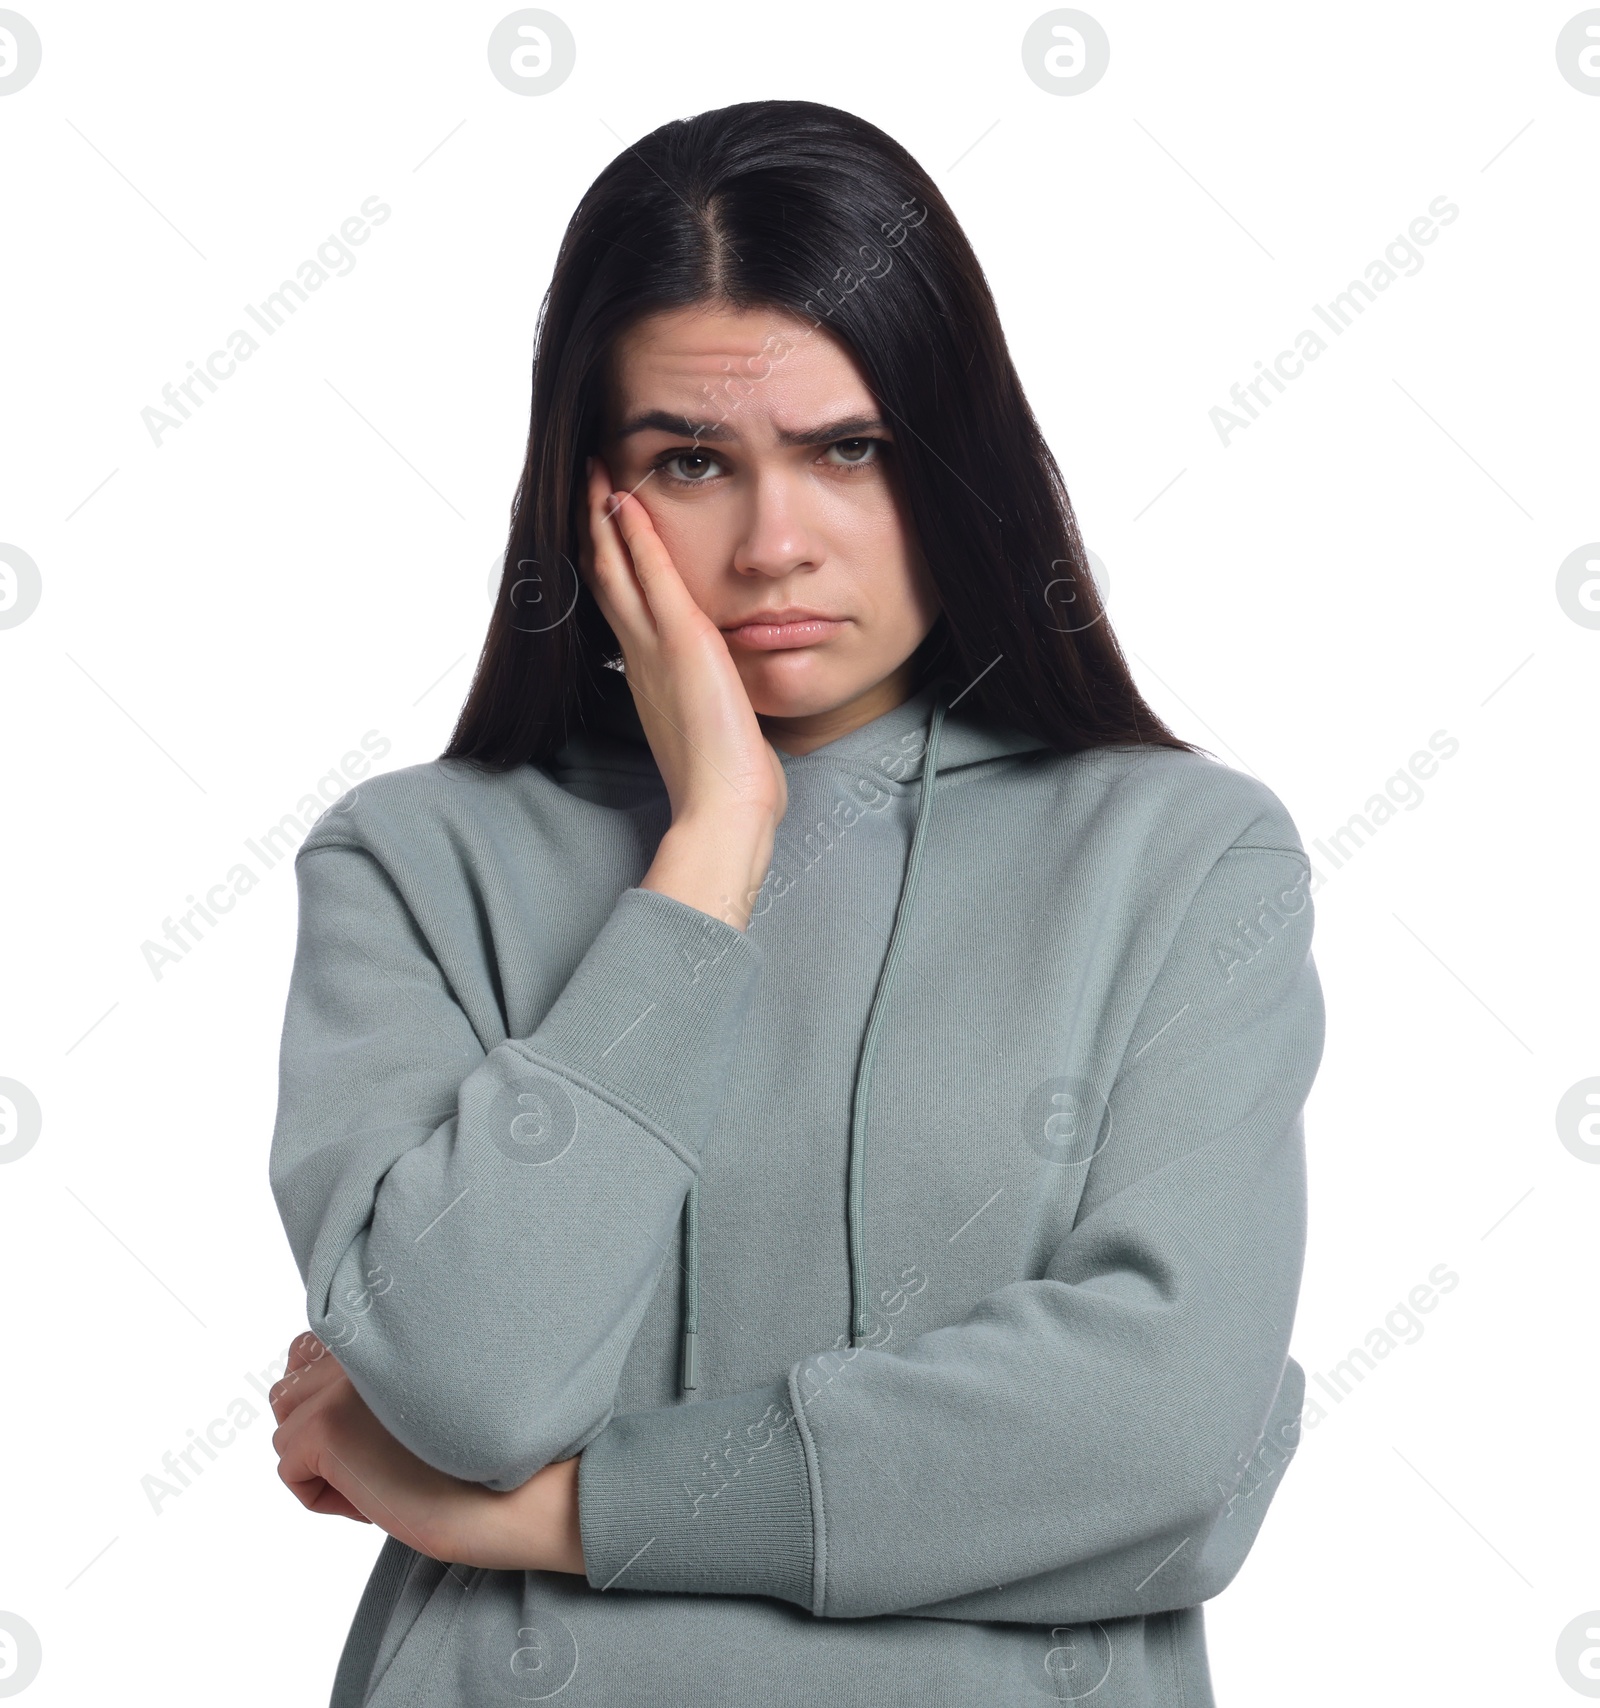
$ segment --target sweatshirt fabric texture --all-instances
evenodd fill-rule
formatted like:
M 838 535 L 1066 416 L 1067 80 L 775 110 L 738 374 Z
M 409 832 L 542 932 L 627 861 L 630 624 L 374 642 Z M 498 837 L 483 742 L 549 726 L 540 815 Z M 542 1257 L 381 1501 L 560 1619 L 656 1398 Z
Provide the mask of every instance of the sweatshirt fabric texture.
M 319 1334 L 387 1429 L 432 1466 L 501 1491 L 577 1454 L 585 1575 L 467 1569 L 385 1540 L 345 1643 L 330 1708 L 441 1708 L 499 1702 L 981 1708 L 1094 1698 L 1097 1708 L 1210 1708 L 1202 1607 L 1237 1574 L 1298 1441 L 1304 1374 L 1288 1352 L 1305 1239 L 1303 1111 L 1324 1047 L 1307 857 L 1284 805 L 1258 780 L 1193 753 L 1131 744 L 1066 756 L 966 713 L 932 689 L 785 766 L 789 800 L 748 932 L 639 884 L 671 819 L 666 794 L 622 676 L 609 672 L 603 713 L 550 763 L 493 776 L 440 760 L 368 778 L 317 821 L 296 856 L 300 925 L 286 1008 L 269 1176 Z

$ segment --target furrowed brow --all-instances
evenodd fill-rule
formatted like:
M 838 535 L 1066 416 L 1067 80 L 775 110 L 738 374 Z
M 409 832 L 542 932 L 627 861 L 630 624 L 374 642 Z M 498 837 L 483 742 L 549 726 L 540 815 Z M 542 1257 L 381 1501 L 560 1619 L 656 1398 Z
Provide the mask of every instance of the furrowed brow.
M 656 430 L 687 438 L 708 442 L 727 442 L 737 437 L 727 431 L 724 423 L 697 422 L 690 417 L 677 415 L 661 410 L 649 410 L 632 417 L 619 428 L 616 436 L 619 440 L 640 432 Z
M 888 432 L 886 424 L 874 416 L 860 415 L 840 419 L 811 430 L 796 432 L 779 431 L 779 443 L 789 446 L 805 446 L 830 443 L 837 440 L 860 436 L 868 432 Z
M 714 423 L 696 421 L 689 417 L 651 409 L 636 415 L 623 424 L 616 435 L 619 440 L 636 433 L 656 430 L 704 443 L 737 443 L 739 436 L 726 420 Z M 873 416 L 851 416 L 811 429 L 796 431 L 779 430 L 779 444 L 796 447 L 826 444 L 872 432 L 888 432 L 885 422 Z

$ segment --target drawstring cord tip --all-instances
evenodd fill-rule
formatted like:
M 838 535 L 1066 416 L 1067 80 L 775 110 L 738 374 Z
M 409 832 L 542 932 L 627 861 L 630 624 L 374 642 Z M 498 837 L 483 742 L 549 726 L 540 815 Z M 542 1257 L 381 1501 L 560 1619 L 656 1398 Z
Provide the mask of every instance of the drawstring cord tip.
M 695 1330 L 684 1330 L 682 1353 L 682 1371 L 681 1388 L 686 1391 L 697 1387 L 697 1334 Z

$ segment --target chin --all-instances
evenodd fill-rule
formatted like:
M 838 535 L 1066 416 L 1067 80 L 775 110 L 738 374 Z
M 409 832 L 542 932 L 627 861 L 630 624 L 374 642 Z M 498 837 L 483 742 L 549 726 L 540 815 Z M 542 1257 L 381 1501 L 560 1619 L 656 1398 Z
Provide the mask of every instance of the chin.
M 762 716 L 790 719 L 809 717 L 835 710 L 871 687 L 878 678 L 865 676 L 858 682 L 852 678 L 860 672 L 849 673 L 814 656 L 806 658 L 799 649 L 787 654 L 770 654 L 746 666 L 740 673 L 754 712 Z

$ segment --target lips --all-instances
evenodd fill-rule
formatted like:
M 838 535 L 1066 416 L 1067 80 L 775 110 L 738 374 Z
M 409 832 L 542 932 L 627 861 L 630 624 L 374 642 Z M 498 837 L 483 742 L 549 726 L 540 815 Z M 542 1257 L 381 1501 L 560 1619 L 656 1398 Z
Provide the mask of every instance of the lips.
M 722 631 L 730 643 L 751 649 L 765 651 L 810 646 L 831 638 L 843 629 L 845 621 L 805 607 L 786 607 L 782 609 L 755 613 Z
M 725 626 L 724 633 L 736 628 L 752 626 L 768 626 L 798 621 L 837 621 L 830 614 L 808 607 L 792 606 L 776 609 L 759 611 L 738 619 L 736 623 Z

